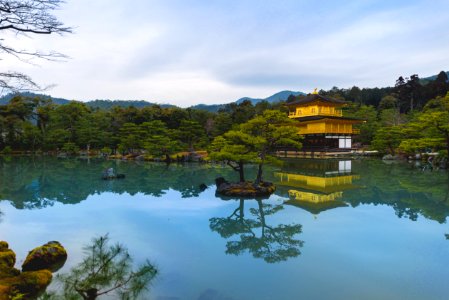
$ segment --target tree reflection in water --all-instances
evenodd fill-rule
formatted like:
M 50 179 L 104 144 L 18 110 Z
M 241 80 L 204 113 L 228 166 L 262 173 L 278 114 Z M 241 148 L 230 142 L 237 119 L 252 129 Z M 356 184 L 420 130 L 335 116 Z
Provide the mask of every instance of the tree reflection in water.
M 268 263 L 274 263 L 284 261 L 290 258 L 299 256 L 301 254 L 300 249 L 303 245 L 303 241 L 296 239 L 296 235 L 300 234 L 302 230 L 302 225 L 296 224 L 269 226 L 266 222 L 266 217 L 274 214 L 283 209 L 283 205 L 274 205 L 263 203 L 262 200 L 246 200 L 246 201 L 256 201 L 258 206 L 249 210 L 251 217 L 245 219 L 244 205 L 245 201 L 241 198 L 239 205 L 229 217 L 221 218 L 210 218 L 210 229 L 220 234 L 223 238 L 228 239 L 234 236 L 238 236 L 238 240 L 229 240 L 226 244 L 226 253 L 229 254 L 239 255 L 247 251 L 252 254 L 255 258 L 262 258 Z M 257 235 L 256 230 L 260 231 L 260 236 Z
M 121 194 L 126 193 L 133 195 L 140 193 L 157 197 L 161 197 L 170 189 L 181 192 L 181 198 L 198 197 L 204 190 L 204 186 L 213 185 L 215 177 L 224 176 L 232 179 L 232 170 L 213 165 L 200 164 L 182 165 L 173 164 L 169 166 L 158 163 L 145 163 L 114 161 L 109 161 L 101 159 L 57 159 L 50 157 L 17 157 L 10 161 L 0 158 L 0 200 L 9 200 L 16 209 L 38 209 L 53 205 L 57 202 L 68 204 L 76 204 L 95 194 L 110 192 Z M 101 180 L 101 175 L 104 170 L 111 167 L 115 168 L 116 172 L 126 174 L 126 179 L 114 181 Z

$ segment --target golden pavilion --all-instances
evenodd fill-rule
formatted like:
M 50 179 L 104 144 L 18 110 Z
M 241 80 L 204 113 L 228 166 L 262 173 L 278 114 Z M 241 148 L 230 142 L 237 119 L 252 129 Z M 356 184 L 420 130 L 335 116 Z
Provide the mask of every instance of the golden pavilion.
M 340 151 L 346 151 L 352 149 L 352 137 L 360 133 L 359 130 L 353 128 L 353 124 L 361 123 L 364 121 L 354 118 L 344 117 L 342 111 L 342 107 L 348 104 L 344 101 L 320 95 L 316 90 L 312 93 L 293 102 L 285 104 L 289 109 L 289 118 L 299 120 L 298 124 L 299 134 L 304 136 L 303 145 L 303 150 L 316 150 L 320 151 L 324 150 L 331 151 L 335 150 Z

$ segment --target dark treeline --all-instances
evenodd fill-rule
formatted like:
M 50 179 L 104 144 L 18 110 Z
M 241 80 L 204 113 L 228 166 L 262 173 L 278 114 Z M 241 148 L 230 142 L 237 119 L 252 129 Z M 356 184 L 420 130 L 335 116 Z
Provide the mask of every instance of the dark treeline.
M 37 97 L 32 98 L 16 95 L 5 105 L 0 105 L 0 150 L 25 151 L 53 151 L 60 150 L 68 152 L 76 152 L 81 149 L 93 149 L 109 151 L 117 150 L 121 153 L 131 153 L 144 149 L 157 156 L 167 155 L 179 151 L 205 148 L 213 138 L 230 130 L 235 126 L 245 122 L 267 109 L 283 109 L 280 103 L 272 105 L 265 102 L 260 103 L 254 106 L 248 101 L 238 104 L 233 103 L 225 106 L 217 113 L 187 108 L 152 106 L 140 108 L 130 107 L 113 107 L 107 110 L 89 107 L 85 103 L 73 101 L 63 105 L 56 105 L 50 100 Z
M 330 91 L 320 90 L 318 94 L 325 95 L 359 105 L 365 105 L 372 106 L 377 109 L 383 109 L 395 107 L 399 108 L 401 113 L 406 113 L 415 110 L 422 110 L 428 101 L 439 96 L 444 96 L 449 91 L 448 76 L 446 72 L 442 71 L 432 79 L 420 79 L 418 75 L 414 74 L 409 77 L 400 76 L 396 81 L 394 87 L 374 88 L 360 88 L 356 86 L 348 89 L 340 89 L 334 86 Z
M 80 150 L 97 150 L 107 153 L 132 154 L 144 152 L 154 157 L 168 157 L 178 152 L 206 149 L 213 139 L 259 115 L 269 108 L 286 112 L 285 102 L 270 103 L 263 101 L 254 105 L 249 101 L 224 105 L 217 113 L 192 108 L 164 107 L 156 105 L 140 108 L 132 107 L 112 107 L 108 109 L 93 108 L 84 103 L 75 101 L 62 105 L 57 105 L 47 98 L 23 96 L 18 94 L 5 105 L 0 105 L 0 151 L 6 153 L 16 151 L 63 151 L 69 153 L 76 153 Z M 378 88 L 360 88 L 340 89 L 335 87 L 328 91 L 321 90 L 320 94 L 348 101 L 344 114 L 350 116 L 366 120 L 366 123 L 358 125 L 362 133 L 355 139 L 362 145 L 370 146 L 374 149 L 394 154 L 398 152 L 411 153 L 428 149 L 448 151 L 449 145 L 449 96 L 445 96 L 449 90 L 448 75 L 443 71 L 430 80 L 422 80 L 416 75 L 398 78 L 394 87 Z M 291 96 L 285 101 L 290 102 L 302 96 Z

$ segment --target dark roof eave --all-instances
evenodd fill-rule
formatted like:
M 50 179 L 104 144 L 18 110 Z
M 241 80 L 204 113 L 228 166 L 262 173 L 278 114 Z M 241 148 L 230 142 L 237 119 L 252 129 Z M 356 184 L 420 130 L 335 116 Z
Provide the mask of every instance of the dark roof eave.
M 316 116 L 309 116 L 297 118 L 293 118 L 294 120 L 303 121 L 311 121 L 325 119 L 331 119 L 344 120 L 348 120 L 364 122 L 366 120 L 357 118 L 349 117 L 331 116 L 322 115 L 318 115 Z

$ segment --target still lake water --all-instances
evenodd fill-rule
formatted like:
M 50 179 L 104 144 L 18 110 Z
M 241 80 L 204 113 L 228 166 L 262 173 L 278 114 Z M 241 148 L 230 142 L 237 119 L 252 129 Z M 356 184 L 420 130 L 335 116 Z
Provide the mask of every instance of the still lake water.
M 228 167 L 195 164 L 177 165 L 113 161 L 45 158 L 0 158 L 0 240 L 6 240 L 15 252 L 20 266 L 29 250 L 50 240 L 58 240 L 68 249 L 69 259 L 61 272 L 66 272 L 83 258 L 82 247 L 94 237 L 108 233 L 112 241 L 125 244 L 138 263 L 148 259 L 159 267 L 160 274 L 144 299 L 170 300 L 181 299 L 221 300 L 254 299 L 443 299 L 449 298 L 449 246 L 447 217 L 449 213 L 449 176 L 445 171 L 423 171 L 407 163 L 386 164 L 378 160 L 291 160 L 281 167 L 267 167 L 265 179 L 276 182 L 278 190 L 267 200 L 224 200 L 215 196 L 214 179 L 220 175 L 235 181 L 236 175 Z M 100 179 L 101 171 L 111 166 L 127 176 L 125 180 L 105 181 Z M 248 167 L 248 179 L 255 173 L 255 168 Z M 209 186 L 206 190 L 199 189 L 201 184 Z

